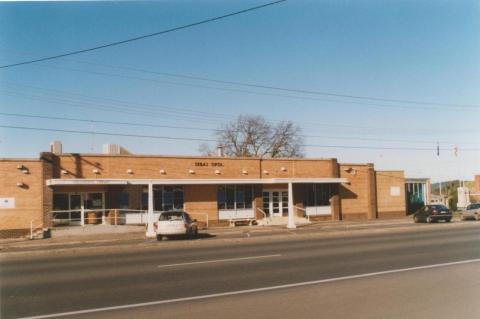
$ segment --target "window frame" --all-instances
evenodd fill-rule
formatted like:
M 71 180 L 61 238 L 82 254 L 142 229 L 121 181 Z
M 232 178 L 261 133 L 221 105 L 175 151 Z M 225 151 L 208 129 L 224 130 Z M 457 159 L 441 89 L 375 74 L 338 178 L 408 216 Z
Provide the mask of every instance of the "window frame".
M 217 209 L 220 210 L 232 210 L 232 211 L 248 209 L 253 209 L 254 191 L 253 185 L 249 184 L 222 184 L 217 186 Z M 240 192 L 242 193 L 242 196 L 239 196 Z M 241 201 L 238 197 L 242 197 Z
M 306 194 L 306 198 L 304 202 L 305 207 L 322 207 L 331 205 L 330 201 L 332 197 L 338 195 L 338 186 L 333 183 L 318 183 L 316 184 L 308 184 L 307 189 L 305 193 Z

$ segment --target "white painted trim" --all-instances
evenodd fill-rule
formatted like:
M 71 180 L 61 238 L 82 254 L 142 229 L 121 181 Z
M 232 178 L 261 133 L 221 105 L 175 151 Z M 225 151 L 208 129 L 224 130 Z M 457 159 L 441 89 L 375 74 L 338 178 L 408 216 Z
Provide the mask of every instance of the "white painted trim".
M 154 210 L 153 203 L 154 205 L 153 194 L 153 184 L 149 182 L 148 187 L 148 201 L 147 220 L 147 224 L 146 237 L 148 238 L 152 238 L 156 237 L 156 234 L 154 228 Z
M 294 213 L 293 194 L 293 184 L 294 183 L 290 182 L 288 184 L 288 219 L 287 228 L 292 229 L 296 228 L 294 217 Z
M 460 261 L 436 264 L 390 270 L 346 276 L 310 281 L 274 286 L 227 292 L 174 299 L 161 300 L 149 302 L 124 305 L 89 309 L 67 312 L 57 313 L 42 315 L 19 318 L 17 319 L 42 319 L 77 315 L 104 312 L 143 307 L 198 300 L 209 299 L 221 297 L 239 295 L 269 291 L 291 288 L 306 286 L 317 285 L 327 283 L 378 276 L 412 271 L 437 268 L 458 265 L 480 262 L 480 258 Z
M 284 184 L 292 183 L 296 184 L 305 183 L 348 183 L 348 179 L 344 178 L 272 178 L 268 179 L 264 178 L 257 178 L 255 179 L 50 179 L 46 181 L 46 186 L 77 185 L 125 185 L 129 184 L 136 185 L 147 185 L 151 183 L 154 185 L 196 185 L 239 184 Z
M 243 208 L 241 209 L 219 209 L 218 212 L 218 219 L 221 220 L 225 220 L 244 219 L 253 219 L 255 218 L 254 209 L 252 208 Z
M 306 215 L 309 216 L 331 216 L 332 214 L 331 205 L 326 205 L 328 206 L 307 206 L 305 209 Z

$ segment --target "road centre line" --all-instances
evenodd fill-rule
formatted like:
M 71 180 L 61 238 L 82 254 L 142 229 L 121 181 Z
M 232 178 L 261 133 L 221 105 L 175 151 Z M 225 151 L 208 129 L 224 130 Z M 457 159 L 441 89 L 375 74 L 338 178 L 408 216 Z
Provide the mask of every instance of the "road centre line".
M 184 263 L 170 264 L 156 266 L 159 268 L 163 268 L 181 266 L 212 263 L 223 262 L 227 262 L 245 260 L 259 259 L 266 258 L 278 257 L 283 256 L 280 254 L 276 254 L 272 255 L 254 256 L 248 257 L 244 257 L 225 259 L 212 260 L 204 261 L 192 262 Z
M 243 290 L 220 293 L 188 297 L 133 304 L 100 308 L 88 309 L 76 311 L 58 313 L 34 316 L 18 318 L 19 319 L 42 319 L 68 316 L 86 314 L 110 311 L 143 307 L 166 304 L 222 297 L 269 291 L 306 286 L 349 280 L 398 273 L 420 270 L 437 268 L 450 266 L 467 264 L 480 262 L 480 258 L 474 259 L 452 262 L 413 267 L 361 274 L 311 281 L 280 285 L 267 287 Z

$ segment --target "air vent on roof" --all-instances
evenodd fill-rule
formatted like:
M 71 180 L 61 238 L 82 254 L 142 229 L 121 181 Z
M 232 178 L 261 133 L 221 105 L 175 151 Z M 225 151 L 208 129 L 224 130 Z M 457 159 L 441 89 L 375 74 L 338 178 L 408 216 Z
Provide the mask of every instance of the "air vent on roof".
M 128 150 L 121 146 L 117 144 L 103 144 L 102 148 L 102 152 L 103 154 L 114 155 L 126 154 L 130 154 L 130 152 Z
M 61 141 L 53 141 L 51 142 L 50 143 L 50 151 L 55 154 L 62 154 L 62 145 Z

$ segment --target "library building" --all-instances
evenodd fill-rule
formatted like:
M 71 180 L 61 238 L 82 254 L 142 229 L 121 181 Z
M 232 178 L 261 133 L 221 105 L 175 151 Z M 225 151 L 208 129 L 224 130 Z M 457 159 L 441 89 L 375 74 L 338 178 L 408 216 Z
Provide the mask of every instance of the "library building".
M 39 158 L 25 159 L 6 158 L 0 159 L 0 234 L 3 238 L 28 235 L 35 229 L 50 229 L 60 227 L 107 225 L 147 225 L 165 211 L 183 210 L 205 227 L 236 225 L 247 223 L 253 225 L 285 225 L 292 228 L 299 224 L 319 221 L 399 218 L 407 215 L 404 171 L 376 171 L 372 163 L 340 163 L 334 158 L 288 158 L 283 159 L 226 157 L 221 154 L 207 157 L 189 156 L 134 155 L 117 145 L 105 144 L 101 154 L 63 153 L 61 142 L 52 142 L 50 151 L 40 153 Z M 147 236 L 151 236 L 151 230 L 147 227 Z

